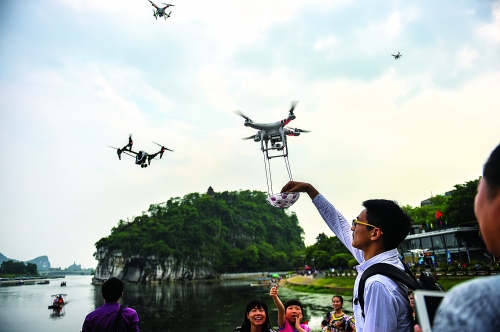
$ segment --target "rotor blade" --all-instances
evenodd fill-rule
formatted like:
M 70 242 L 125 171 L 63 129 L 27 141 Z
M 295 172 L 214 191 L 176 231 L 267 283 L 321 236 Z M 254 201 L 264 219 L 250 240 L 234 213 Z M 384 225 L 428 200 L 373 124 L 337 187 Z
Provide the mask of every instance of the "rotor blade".
M 303 130 L 298 128 L 294 128 L 286 127 L 285 128 L 293 131 L 297 131 L 303 133 L 308 133 L 312 131 L 308 130 Z
M 242 140 L 254 139 L 255 137 L 255 135 L 250 136 L 245 138 L 242 138 Z
M 253 122 L 253 121 L 239 110 L 237 110 L 233 112 L 235 113 L 242 117 L 247 121 L 251 123 Z
M 121 150 L 120 149 L 112 146 L 108 146 L 109 147 L 117 150 Z
M 165 149 L 165 150 L 172 151 L 172 152 L 174 151 L 170 149 L 165 147 L 165 146 L 162 145 L 153 141 L 153 143 Z
M 292 113 L 293 114 L 295 108 L 299 101 L 292 101 L 291 106 L 289 113 Z

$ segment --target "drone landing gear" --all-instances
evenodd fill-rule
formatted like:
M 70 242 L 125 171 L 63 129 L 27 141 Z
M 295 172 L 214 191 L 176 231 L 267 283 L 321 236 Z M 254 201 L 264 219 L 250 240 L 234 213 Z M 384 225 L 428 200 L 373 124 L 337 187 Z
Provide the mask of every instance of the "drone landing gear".
M 267 151 L 263 151 L 265 169 L 266 175 L 266 179 L 268 191 L 268 195 L 267 202 L 274 207 L 283 208 L 283 209 L 289 207 L 295 203 L 300 197 L 300 193 L 296 192 L 286 193 L 280 193 L 272 194 L 273 190 L 272 185 L 271 170 L 270 163 L 270 159 L 277 156 L 270 157 L 267 155 Z M 290 167 L 288 159 L 288 154 L 283 151 L 283 155 L 279 156 L 284 158 L 288 173 L 290 181 L 294 181 L 293 180 Z M 268 173 L 268 167 L 269 169 L 269 176 Z

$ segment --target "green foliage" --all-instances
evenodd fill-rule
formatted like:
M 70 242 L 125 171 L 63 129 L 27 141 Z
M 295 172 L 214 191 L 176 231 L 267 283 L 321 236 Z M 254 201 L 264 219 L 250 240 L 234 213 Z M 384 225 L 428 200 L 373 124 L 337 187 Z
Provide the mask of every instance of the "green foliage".
M 336 268 L 337 267 L 347 268 L 349 261 L 355 259 L 352 255 L 340 240 L 335 236 L 329 237 L 322 233 L 316 238 L 317 242 L 313 245 L 306 248 L 305 261 L 309 265 L 314 257 L 314 264 L 317 269 L 322 270 L 328 269 L 332 267 Z
M 3 261 L 0 267 L 0 274 L 11 274 L 21 276 L 38 276 L 37 266 L 36 264 L 30 263 L 25 264 L 24 262 L 14 262 L 13 260 Z
M 447 211 L 447 207 L 450 197 L 445 196 L 439 195 L 430 198 L 432 204 L 414 208 L 408 205 L 401 207 L 412 219 L 414 224 L 417 224 L 425 226 L 428 225 L 433 225 L 433 227 L 436 227 L 436 219 L 435 214 L 437 210 L 445 214 L 443 216 L 443 221 L 448 218 L 446 211 Z
M 109 236 L 101 239 L 95 244 L 97 251 L 93 256 L 98 257 L 99 249 L 118 250 L 125 256 L 137 255 L 144 257 L 154 256 L 160 259 L 173 258 L 176 263 L 188 269 L 209 267 L 218 272 L 242 272 L 296 269 L 295 265 L 304 249 L 303 230 L 299 225 L 296 215 L 273 207 L 266 203 L 267 195 L 261 191 L 244 191 L 215 193 L 214 197 L 194 192 L 181 198 L 171 198 L 167 202 L 151 205 L 148 211 L 128 222 L 120 220 L 116 227 L 113 227 Z
M 456 227 L 462 224 L 468 223 L 476 221 L 474 210 L 474 201 L 477 190 L 478 180 L 469 181 L 464 184 L 458 184 L 454 186 L 455 189 L 451 192 L 451 196 L 438 195 L 431 198 L 431 205 L 428 205 L 414 208 L 408 205 L 402 207 L 405 212 L 413 219 L 414 224 L 423 225 L 424 228 Z M 440 221 L 436 221 L 435 211 L 441 211 L 443 215 Z
M 475 196 L 477 192 L 477 188 L 479 181 L 478 179 L 473 181 L 469 181 L 464 184 L 459 185 L 455 185 L 455 190 L 453 190 L 452 195 L 448 203 L 448 207 L 446 212 L 448 216 L 449 220 L 449 226 L 458 226 L 463 223 L 466 223 L 477 220 L 474 213 L 474 204 Z

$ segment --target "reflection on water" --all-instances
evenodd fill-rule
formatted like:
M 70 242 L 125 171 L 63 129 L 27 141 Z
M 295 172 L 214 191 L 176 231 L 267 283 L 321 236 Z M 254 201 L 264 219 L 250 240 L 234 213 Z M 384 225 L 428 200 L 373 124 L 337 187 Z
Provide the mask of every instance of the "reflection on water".
M 277 311 L 269 295 L 269 286 L 250 287 L 250 281 L 222 281 L 220 282 L 192 282 L 157 285 L 144 285 L 126 284 L 122 303 L 137 310 L 140 321 L 139 326 L 142 332 L 169 331 L 187 331 L 193 329 L 202 332 L 209 331 L 222 332 L 231 331 L 243 321 L 246 304 L 253 299 L 262 299 L 269 305 L 271 324 L 276 325 Z M 90 285 L 90 276 L 67 276 L 67 286 L 63 291 L 68 294 L 68 303 L 59 311 L 47 310 L 47 303 L 51 295 L 60 292 L 60 286 L 54 283 L 42 286 L 0 287 L 0 332 L 42 331 L 80 331 L 85 316 L 94 309 L 103 305 L 99 286 Z M 296 292 L 280 287 L 280 297 L 283 302 L 295 297 L 304 304 L 305 316 L 312 328 L 318 332 L 322 318 L 331 310 L 331 298 L 334 294 L 309 294 Z M 352 314 L 351 297 L 345 297 L 344 307 L 346 314 Z
M 62 308 L 52 309 L 52 312 L 50 314 L 50 318 L 52 319 L 56 319 L 60 318 L 65 315 L 65 312 L 64 307 Z

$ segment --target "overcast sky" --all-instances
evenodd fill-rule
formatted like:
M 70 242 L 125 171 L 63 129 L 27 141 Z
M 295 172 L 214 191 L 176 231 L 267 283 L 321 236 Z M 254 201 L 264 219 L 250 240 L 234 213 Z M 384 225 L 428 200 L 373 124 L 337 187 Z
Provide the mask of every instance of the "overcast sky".
M 26 261 L 47 254 L 53 267 L 67 267 L 75 262 L 85 267 L 96 267 L 94 244 L 119 222 L 140 215 L 149 205 L 194 192 L 205 192 L 210 185 L 217 192 L 245 189 L 267 191 L 263 158 L 258 142 L 240 140 L 256 132 L 242 125 L 244 120 L 233 113 L 237 108 L 257 122 L 276 122 L 286 117 L 292 100 L 299 100 L 291 126 L 313 131 L 289 140 L 292 178 L 314 184 L 349 220 L 360 214 L 362 201 L 371 198 L 393 199 L 404 205 L 418 206 L 425 198 L 452 190 L 453 186 L 478 178 L 488 154 L 500 141 L 500 1 L 447 1 L 199 0 L 174 2 L 170 19 L 154 19 L 148 0 L 66 0 L 26 1 L 4 0 L 0 2 L 0 134 L 3 156 L 0 168 L 0 252 L 8 257 Z M 331 234 L 305 193 L 290 210 L 297 212 L 307 245 L 313 244 L 319 233 Z M 121 162 L 109 146 L 123 147 L 132 132 L 135 150 L 157 151 L 156 141 L 173 150 L 144 170 L 134 164 L 134 159 L 123 155 Z M 271 160 L 273 191 L 278 192 L 288 179 L 283 158 Z M 404 55 L 397 61 L 391 55 L 399 51 Z

